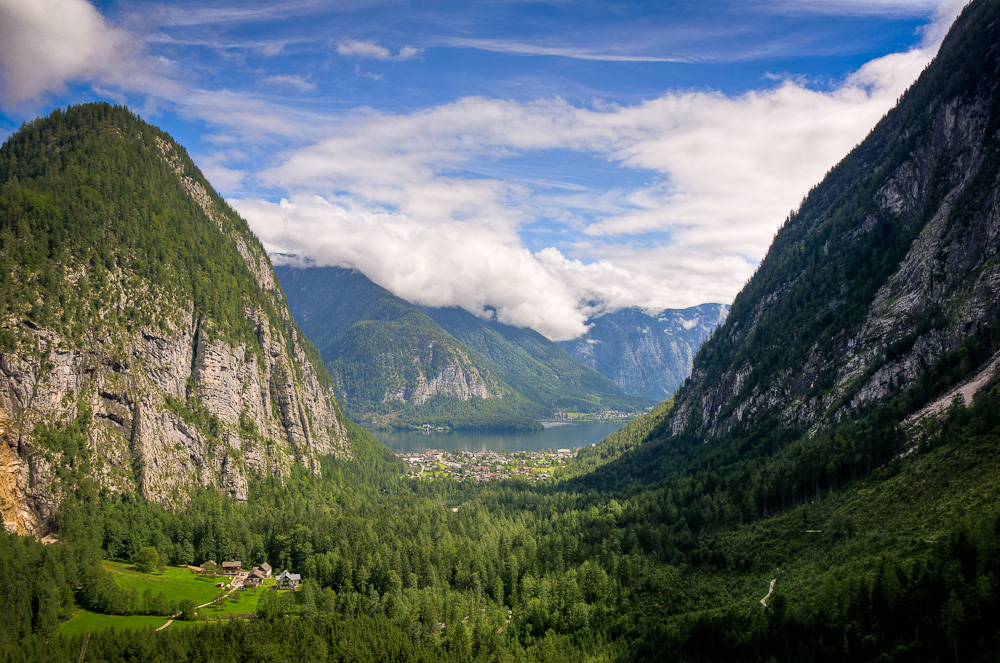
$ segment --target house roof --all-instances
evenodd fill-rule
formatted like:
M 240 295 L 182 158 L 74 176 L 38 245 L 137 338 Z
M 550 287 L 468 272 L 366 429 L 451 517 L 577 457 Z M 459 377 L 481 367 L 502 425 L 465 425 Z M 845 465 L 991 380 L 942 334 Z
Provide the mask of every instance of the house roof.
M 225 568 L 241 567 L 242 564 L 241 561 L 226 561 L 222 563 L 222 567 Z
M 283 578 L 287 578 L 291 580 L 300 580 L 301 577 L 300 574 L 293 574 L 286 570 L 285 570 L 275 578 L 280 581 Z
M 266 572 L 268 572 L 272 570 L 272 568 L 266 561 L 258 567 Z

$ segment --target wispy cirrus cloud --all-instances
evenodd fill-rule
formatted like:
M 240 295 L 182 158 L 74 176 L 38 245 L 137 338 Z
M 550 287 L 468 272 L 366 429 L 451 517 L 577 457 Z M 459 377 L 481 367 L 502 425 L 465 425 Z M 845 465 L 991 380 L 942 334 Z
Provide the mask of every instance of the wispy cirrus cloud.
M 830 15 L 887 15 L 922 16 L 946 3 L 942 0 L 780 0 L 770 5 L 769 10 L 790 13 L 801 13 L 805 12 Z
M 605 53 L 569 47 L 543 45 L 496 39 L 483 39 L 455 37 L 443 40 L 444 45 L 461 48 L 468 48 L 520 56 L 535 56 L 558 57 L 582 60 L 612 62 L 692 62 L 696 59 L 679 56 L 660 56 Z
M 424 50 L 407 45 L 402 46 L 395 55 L 386 47 L 371 40 L 357 40 L 347 39 L 337 43 L 336 50 L 339 55 L 349 57 L 367 58 L 385 61 L 404 61 L 419 57 Z
M 303 92 L 313 91 L 317 88 L 316 84 L 298 75 L 274 75 L 261 78 L 261 83 L 267 85 L 293 88 Z

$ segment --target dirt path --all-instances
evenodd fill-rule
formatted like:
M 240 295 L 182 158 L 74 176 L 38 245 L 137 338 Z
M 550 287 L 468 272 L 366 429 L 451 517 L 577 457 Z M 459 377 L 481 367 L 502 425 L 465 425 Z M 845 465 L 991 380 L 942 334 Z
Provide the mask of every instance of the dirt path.
M 770 586 L 767 595 L 760 600 L 760 602 L 766 609 L 767 605 L 766 600 L 770 597 L 773 591 L 774 586 L 776 582 L 776 578 L 770 581 Z
M 224 594 L 222 598 L 227 598 L 235 591 L 240 588 L 245 577 L 248 574 L 234 576 L 230 590 Z M 166 623 L 154 630 L 160 631 L 168 627 L 173 622 L 175 618 L 179 617 L 180 612 L 170 616 L 170 617 Z M 195 609 L 200 609 L 206 607 L 219 600 L 219 597 L 208 602 L 202 604 L 195 607 Z
M 224 597 L 227 597 L 242 586 L 242 584 L 247 574 L 234 576 L 230 590 L 225 593 Z M 196 610 L 210 605 L 219 599 L 217 598 L 203 604 L 196 606 Z

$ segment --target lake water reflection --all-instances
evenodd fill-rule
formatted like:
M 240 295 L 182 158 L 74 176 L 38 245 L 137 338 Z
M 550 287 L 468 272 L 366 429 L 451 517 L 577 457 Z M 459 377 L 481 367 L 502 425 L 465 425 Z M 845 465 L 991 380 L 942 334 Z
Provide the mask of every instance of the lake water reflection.
M 491 433 L 458 431 L 425 433 L 414 431 L 372 431 L 392 452 L 415 452 L 430 449 L 469 451 L 532 451 L 549 449 L 582 447 L 599 441 L 622 426 L 624 421 L 608 422 L 582 422 L 576 423 L 546 422 L 544 431 L 532 433 Z

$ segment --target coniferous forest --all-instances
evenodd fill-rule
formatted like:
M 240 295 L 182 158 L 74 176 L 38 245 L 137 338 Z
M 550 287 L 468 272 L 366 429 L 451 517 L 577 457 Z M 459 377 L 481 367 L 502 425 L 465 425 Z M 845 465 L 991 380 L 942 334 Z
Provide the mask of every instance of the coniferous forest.
M 0 537 L 0 661 L 266 661 L 270 662 L 397 661 L 624 662 L 635 661 L 998 661 L 1000 640 L 1000 373 L 991 369 L 1000 353 L 1000 298 L 985 281 L 954 296 L 955 310 L 930 304 L 913 315 L 914 324 L 850 375 L 831 365 L 806 379 L 800 369 L 825 353 L 855 359 L 849 340 L 946 197 L 958 237 L 996 238 L 1000 142 L 1000 95 L 992 72 L 1000 71 L 1000 4 L 978 0 L 967 8 L 936 61 L 874 133 L 790 216 L 758 273 L 737 299 L 725 326 L 699 351 L 693 375 L 674 397 L 577 455 L 548 483 L 507 480 L 481 484 L 405 479 L 406 466 L 365 430 L 348 420 L 328 422 L 328 438 L 345 438 L 331 453 L 317 454 L 315 402 L 272 386 L 261 419 L 284 422 L 288 442 L 267 437 L 243 408 L 230 420 L 207 406 L 194 371 L 171 392 L 97 393 L 103 416 L 75 393 L 58 393 L 59 410 L 13 435 L 10 413 L 2 413 L 3 462 L 16 453 L 28 478 L 49 471 L 60 499 L 44 525 L 46 538 L 7 532 Z M 240 348 L 238 359 L 256 368 L 283 354 L 266 329 L 284 329 L 288 353 L 302 364 L 278 375 L 288 385 L 322 361 L 283 307 L 280 286 L 246 286 L 269 281 L 230 245 L 251 235 L 232 210 L 211 220 L 202 209 L 229 210 L 214 193 L 203 206 L 179 182 L 208 184 L 184 154 L 173 167 L 150 148 L 170 139 L 123 108 L 91 103 L 28 124 L 0 148 L 0 369 L 8 379 L 22 356 L 38 359 L 35 386 L 97 328 L 120 339 L 171 331 L 170 311 L 182 304 L 206 331 L 193 333 L 201 344 Z M 921 150 L 922 108 L 940 108 L 942 94 L 960 100 L 989 98 L 981 117 L 985 139 L 973 150 L 983 170 L 950 199 L 937 189 L 906 224 L 877 209 L 875 181 Z M 298 591 L 260 591 L 253 612 L 208 620 L 191 599 L 124 585 L 110 570 L 115 562 L 145 576 L 228 559 L 300 573 Z M 130 454 L 140 434 L 142 407 L 205 454 L 183 459 L 194 480 L 172 491 L 151 492 L 153 456 L 112 457 L 94 440 L 119 439 Z M 60 629 L 83 611 L 103 616 L 174 618 L 168 628 Z M 929 292 L 949 284 L 948 233 L 940 233 Z M 265 473 L 237 463 L 251 447 L 289 457 Z M 120 383 L 137 356 L 118 346 L 101 371 Z M 968 281 L 997 272 L 995 250 L 969 270 Z M 860 398 L 860 389 L 888 365 L 879 398 Z M 852 246 L 844 239 L 866 224 L 878 232 Z M 951 166 L 937 164 L 931 180 L 944 187 Z M 905 145 L 879 138 L 905 126 Z M 316 389 L 330 389 L 334 379 L 320 369 Z M 819 257 L 838 253 L 851 259 L 835 266 Z M 58 341 L 43 353 L 39 329 Z M 189 364 L 205 363 L 196 343 Z M 968 400 L 954 389 L 976 383 Z M 931 349 L 905 366 L 915 347 Z

